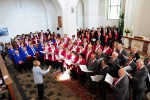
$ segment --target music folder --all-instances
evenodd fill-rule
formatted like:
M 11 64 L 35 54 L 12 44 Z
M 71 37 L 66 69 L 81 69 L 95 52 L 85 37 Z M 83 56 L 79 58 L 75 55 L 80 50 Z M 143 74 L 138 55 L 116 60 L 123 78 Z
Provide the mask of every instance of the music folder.
M 110 84 L 111 85 L 113 85 L 114 78 L 110 75 L 107 73 L 104 81 Z
M 105 75 L 93 75 L 95 76 L 90 76 L 92 80 L 93 81 L 98 82 L 102 80 L 104 76 Z
M 65 60 L 66 64 L 71 65 L 72 64 L 71 60 Z
M 128 70 L 125 70 L 130 68 L 130 66 L 126 68 L 124 67 L 125 68 L 121 67 L 118 63 L 119 68 L 123 68 L 125 71 L 127 76 L 128 74 L 129 78 L 131 75 L 126 71 Z M 131 69 L 132 69 L 132 68 L 131 67 Z
M 132 70 L 131 66 L 127 66 L 123 68 L 127 71 L 131 71 Z
M 88 70 L 86 65 L 79 65 L 79 66 L 81 70 L 81 71 L 86 72 L 94 72 L 89 70 Z
M 64 56 L 62 55 L 60 55 L 60 59 L 64 59 Z
M 148 78 L 150 83 L 150 74 L 148 72 Z

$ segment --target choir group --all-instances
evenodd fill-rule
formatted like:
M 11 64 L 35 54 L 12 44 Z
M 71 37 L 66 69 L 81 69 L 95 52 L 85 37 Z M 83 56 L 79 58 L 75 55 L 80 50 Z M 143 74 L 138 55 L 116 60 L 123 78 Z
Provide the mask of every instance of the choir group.
M 14 63 L 21 74 L 24 71 L 31 71 L 33 64 L 33 60 L 37 59 L 41 62 L 46 64 L 47 66 L 52 65 L 52 68 L 60 69 L 62 73 L 66 70 L 70 70 L 72 79 L 78 79 L 81 84 L 89 83 L 89 89 L 93 91 L 98 90 L 102 100 L 106 100 L 107 90 L 110 87 L 114 90 L 115 96 L 117 100 L 131 100 L 128 98 L 133 97 L 133 100 L 142 100 L 142 94 L 145 88 L 145 80 L 146 80 L 148 91 L 150 86 L 149 84 L 148 73 L 150 65 L 150 54 L 144 61 L 140 59 L 140 56 L 137 51 L 137 48 L 135 47 L 131 49 L 130 54 L 126 51 L 121 43 L 121 37 L 123 37 L 119 33 L 117 28 L 106 27 L 106 28 L 101 27 L 96 30 L 93 27 L 92 30 L 88 29 L 83 29 L 77 30 L 77 40 L 74 34 L 71 39 L 65 33 L 62 38 L 59 34 L 51 33 L 48 29 L 46 33 L 42 31 L 38 33 L 23 34 L 18 36 L 14 38 L 13 47 L 12 45 L 8 46 L 8 53 L 10 58 Z M 104 80 L 105 76 L 101 81 L 97 83 L 91 80 L 90 76 L 97 75 L 102 75 L 106 76 L 107 73 L 114 77 L 115 80 L 113 85 L 114 86 L 109 86 Z M 89 73 L 84 72 L 80 69 L 79 65 L 86 65 L 88 70 L 93 71 Z M 133 91 L 133 95 L 129 94 L 129 87 Z M 69 60 L 73 63 L 69 64 L 65 61 Z M 129 65 L 131 70 L 127 69 Z M 129 75 L 126 74 L 127 71 Z

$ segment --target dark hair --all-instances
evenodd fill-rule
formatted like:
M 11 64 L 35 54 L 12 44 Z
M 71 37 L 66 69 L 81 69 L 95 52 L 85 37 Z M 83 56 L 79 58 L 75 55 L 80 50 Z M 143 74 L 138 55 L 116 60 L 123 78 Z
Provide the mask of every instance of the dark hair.
M 103 60 L 106 65 L 107 61 L 107 60 L 105 58 L 100 61 L 102 62 Z
M 135 56 L 133 53 L 129 53 L 128 56 L 132 57 L 134 60 Z
M 84 58 L 84 54 L 82 53 L 78 54 L 82 56 L 82 58 Z
M 82 43 L 80 46 L 84 47 L 84 45 Z

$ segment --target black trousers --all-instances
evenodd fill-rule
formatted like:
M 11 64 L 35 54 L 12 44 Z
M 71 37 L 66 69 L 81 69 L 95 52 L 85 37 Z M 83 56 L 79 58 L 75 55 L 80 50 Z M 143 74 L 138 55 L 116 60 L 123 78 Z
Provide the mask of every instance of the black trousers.
M 71 75 L 73 79 L 78 79 L 77 72 L 74 70 L 69 70 L 71 71 Z
M 44 61 L 47 67 L 51 65 L 53 63 L 51 61 L 47 59 L 47 60 Z
M 148 78 L 147 76 L 146 80 L 147 92 L 150 92 L 150 83 Z
M 3 60 L 6 61 L 5 56 L 8 54 L 6 52 L 2 52 L 1 57 L 2 55 Z
M 106 100 L 106 94 L 107 86 L 106 88 L 107 84 L 108 83 L 103 82 L 105 81 L 103 80 L 99 82 L 98 85 L 97 92 L 98 90 L 98 95 L 100 95 L 101 99 L 102 100 Z
M 54 68 L 58 69 L 57 62 L 55 61 L 51 61 L 53 70 Z
M 133 89 L 133 100 L 143 100 L 142 96 L 143 90 Z
M 21 74 L 24 68 L 24 63 L 20 64 L 15 65 L 17 66 L 17 69 Z
M 82 74 L 78 74 L 79 78 L 78 78 L 81 83 L 85 84 L 85 76 L 83 72 Z
M 44 92 L 43 83 L 41 84 L 37 84 L 38 91 L 38 95 L 40 99 L 42 99 L 44 94 Z
M 60 69 L 62 73 L 64 70 L 63 66 L 63 62 L 58 62 L 56 63 L 58 67 L 56 68 L 57 70 L 59 66 Z

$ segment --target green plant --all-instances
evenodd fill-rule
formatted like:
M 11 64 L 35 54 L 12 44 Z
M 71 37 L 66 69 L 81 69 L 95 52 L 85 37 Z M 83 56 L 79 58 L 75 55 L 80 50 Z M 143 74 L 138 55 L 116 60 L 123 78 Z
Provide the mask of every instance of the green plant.
M 131 29 L 130 31 L 129 28 L 127 28 L 123 31 L 128 34 L 129 33 L 131 33 Z
M 119 31 L 123 36 L 124 26 L 124 13 L 121 12 L 119 18 L 119 24 L 118 22 L 119 26 L 118 24 Z

